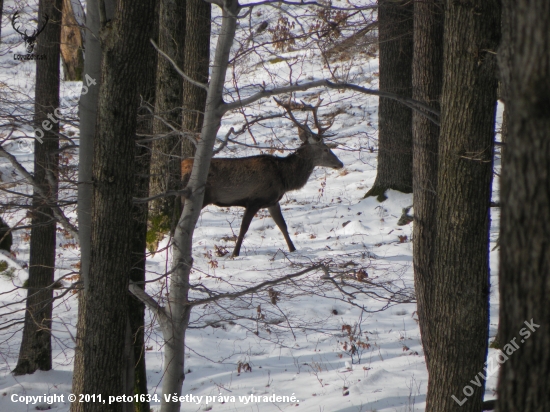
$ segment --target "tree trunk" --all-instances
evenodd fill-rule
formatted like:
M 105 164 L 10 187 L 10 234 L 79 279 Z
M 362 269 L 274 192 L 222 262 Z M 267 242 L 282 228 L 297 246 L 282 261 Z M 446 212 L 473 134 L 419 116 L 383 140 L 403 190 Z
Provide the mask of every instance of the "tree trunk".
M 500 29 L 500 4 L 499 0 L 460 2 L 447 0 L 445 11 L 444 43 L 444 82 L 442 92 L 441 136 L 439 146 L 437 217 L 437 233 L 433 282 L 433 307 L 438 309 L 430 313 L 430 370 L 426 412 L 481 411 L 485 382 L 478 374 L 483 371 L 487 353 L 489 282 L 489 234 L 494 126 L 497 80 L 495 51 L 499 43 Z M 470 383 L 477 375 L 480 385 Z
M 501 40 L 497 55 L 499 67 L 499 80 L 498 97 L 504 104 L 501 129 L 501 142 L 506 143 L 508 133 L 509 103 L 509 98 L 511 82 L 511 74 L 513 51 L 513 45 L 515 29 L 515 20 L 509 3 L 502 2 L 501 27 Z M 491 344 L 491 348 L 501 348 L 502 339 L 501 324 L 499 319 L 497 334 Z M 501 170 L 504 170 L 503 160 L 504 156 L 505 146 L 500 147 L 501 159 Z M 498 240 L 496 245 L 500 245 L 500 235 Z
M 389 189 L 398 190 L 405 193 L 412 193 L 412 111 L 401 103 L 385 98 L 379 98 L 379 127 L 377 176 L 373 186 L 364 197 L 377 196 L 380 201 L 385 199 L 384 192 Z M 413 17 L 413 2 L 404 0 L 379 0 L 378 18 L 379 22 L 379 89 L 408 97 L 412 96 Z
M 102 22 L 100 34 L 102 50 L 102 83 L 100 87 L 97 128 L 94 143 L 93 170 L 92 237 L 89 285 L 86 291 L 86 303 L 84 347 L 84 393 L 101 394 L 104 398 L 126 394 L 124 380 L 124 344 L 129 312 L 127 294 L 130 273 L 134 263 L 131 254 L 131 242 L 134 226 L 132 198 L 135 192 L 135 139 L 138 102 L 138 80 L 147 63 L 141 56 L 146 55 L 151 35 L 155 4 L 154 0 L 137 2 L 129 0 L 119 0 L 114 19 Z M 108 406 L 100 403 L 86 403 L 84 410 L 89 411 L 125 411 L 124 403 L 114 403 Z
M 209 68 L 211 19 L 211 5 L 203 0 L 186 0 L 186 26 L 184 72 L 193 79 L 204 84 L 208 84 Z M 184 112 L 183 117 L 183 132 L 192 132 L 196 137 L 200 136 L 204 115 L 207 94 L 205 90 L 184 80 L 183 101 Z M 183 139 L 182 144 L 182 158 L 192 157 L 195 152 L 195 145 L 188 139 Z
M 131 338 L 134 362 L 129 366 L 134 367 L 134 377 L 133 388 L 134 394 L 148 394 L 145 358 L 144 323 L 145 308 L 144 304 L 132 295 L 129 299 L 129 318 L 131 330 Z M 146 262 L 146 243 L 148 208 L 147 203 L 138 203 L 133 206 L 134 225 L 132 241 L 132 253 L 133 265 L 130 275 L 130 279 L 138 284 L 140 288 L 145 289 Z M 148 197 L 149 191 L 149 175 L 151 155 L 150 145 L 139 143 L 136 146 L 135 197 Z M 148 63 L 139 81 L 138 91 L 145 102 L 154 107 L 155 103 L 155 83 L 157 63 L 157 51 L 149 44 L 147 51 L 147 56 L 143 59 Z M 153 122 L 151 114 L 146 109 L 139 109 L 137 131 L 141 134 L 150 136 L 153 132 Z M 150 412 L 149 402 L 134 402 L 134 412 Z M 154 26 L 152 38 L 156 39 L 158 35 L 158 3 L 154 21 Z
M 173 130 L 161 120 L 154 119 L 154 135 L 168 135 L 163 138 L 152 142 L 150 189 L 151 196 L 171 190 L 178 189 L 181 178 L 181 138 L 178 134 L 182 123 L 183 80 L 167 59 L 162 57 L 158 59 L 156 85 L 156 101 L 155 114 L 161 117 L 172 126 Z M 161 0 L 159 12 L 159 47 L 173 59 L 181 69 L 183 65 L 186 27 L 186 0 Z M 151 251 L 156 251 L 159 242 L 165 234 L 172 231 L 181 211 L 181 203 L 177 197 L 167 197 L 154 200 L 149 203 L 149 221 L 148 246 Z
M 81 254 L 80 277 L 82 284 L 78 299 L 78 315 L 74 365 L 73 369 L 72 392 L 77 396 L 83 393 L 84 385 L 84 336 L 86 329 L 85 323 L 86 303 L 85 294 L 89 284 L 89 273 L 91 248 L 92 200 L 92 163 L 99 91 L 101 80 L 101 46 L 99 42 L 99 6 L 97 0 L 87 0 L 86 27 L 84 74 L 97 83 L 87 88 L 87 93 L 81 95 L 79 105 L 80 129 L 78 187 L 78 221 L 79 241 Z M 71 405 L 71 412 L 83 412 L 85 403 L 74 402 Z M 107 15 L 112 18 L 113 1 L 106 0 Z
M 501 300 L 500 313 L 503 351 L 509 359 L 501 365 L 498 390 L 497 411 L 506 412 L 518 411 L 529 412 L 550 410 L 550 387 L 547 378 L 550 374 L 550 313 L 548 303 L 550 291 L 550 183 L 550 32 L 547 27 L 550 16 L 550 3 L 544 0 L 505 0 L 502 5 L 513 19 L 511 46 L 514 52 L 511 57 L 509 107 L 509 132 L 504 157 L 501 184 L 501 218 L 499 287 Z M 515 352 L 514 342 L 520 348 Z
M 59 137 L 59 120 L 53 115 L 59 106 L 59 62 L 60 56 L 59 45 L 61 29 L 61 16 L 62 0 L 40 0 L 38 16 L 48 15 L 50 20 L 37 42 L 37 54 L 46 54 L 46 59 L 36 61 L 35 128 L 43 132 L 42 141 L 35 139 L 34 178 L 36 182 L 48 196 L 47 200 L 35 193 L 33 194 L 28 289 L 23 335 L 18 362 L 13 372 L 17 375 L 30 374 L 38 370 L 50 370 L 52 366 L 51 343 L 51 328 L 53 289 L 51 287 L 54 281 L 56 240 L 56 225 L 51 205 L 55 204 L 57 197 L 57 180 Z
M 184 208 L 175 231 L 174 240 L 172 268 L 173 272 L 170 284 L 170 291 L 167 311 L 171 314 L 171 321 L 166 323 L 163 329 L 166 343 L 165 352 L 165 361 L 166 369 L 163 382 L 162 393 L 181 395 L 184 376 L 184 348 L 185 334 L 189 319 L 191 308 L 187 306 L 189 277 L 193 261 L 192 254 L 192 240 L 195 227 L 199 217 L 204 195 L 204 186 L 206 182 L 214 145 L 216 137 L 224 111 L 223 92 L 231 47 L 234 39 L 237 22 L 236 17 L 239 10 L 239 5 L 237 1 L 226 1 L 224 5 L 222 23 L 215 54 L 205 109 L 205 115 L 193 167 L 188 186 L 191 190 L 191 196 L 186 199 Z M 180 412 L 180 402 L 167 402 L 162 398 L 161 412 Z
M 61 52 L 63 64 L 65 81 L 77 81 L 82 80 L 83 63 L 83 45 L 81 32 L 75 17 L 71 0 L 63 0 L 63 14 L 62 21 L 61 44 Z
M 417 308 L 423 348 L 428 370 L 430 354 L 429 316 L 434 310 L 432 301 L 433 289 L 433 269 L 435 260 L 434 249 L 436 238 L 437 177 L 439 136 L 440 128 L 420 113 L 413 112 L 413 198 L 414 216 L 413 237 L 414 241 L 413 254 Z M 443 78 L 443 44 L 444 0 L 416 0 L 414 4 L 414 42 L 413 65 L 413 98 L 429 105 L 440 111 L 440 101 Z

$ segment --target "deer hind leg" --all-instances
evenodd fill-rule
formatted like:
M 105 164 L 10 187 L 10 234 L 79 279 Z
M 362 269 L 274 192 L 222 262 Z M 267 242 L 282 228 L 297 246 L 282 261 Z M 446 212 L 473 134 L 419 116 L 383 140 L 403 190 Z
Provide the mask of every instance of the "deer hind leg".
M 268 208 L 269 213 L 281 231 L 285 239 L 289 249 L 291 253 L 296 250 L 290 238 L 287 228 L 287 226 L 281 211 L 280 205 L 278 202 L 273 206 Z
M 232 255 L 234 257 L 239 256 L 240 250 L 244 237 L 255 214 L 258 212 L 259 208 L 254 206 L 255 207 L 246 207 L 246 209 L 241 225 L 239 234 L 235 248 Z

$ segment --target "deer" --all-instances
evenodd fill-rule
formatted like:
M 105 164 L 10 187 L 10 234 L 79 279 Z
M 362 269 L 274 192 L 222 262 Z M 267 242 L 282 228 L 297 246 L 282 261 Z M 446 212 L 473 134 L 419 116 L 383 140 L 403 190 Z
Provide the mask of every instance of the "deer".
M 286 223 L 281 210 L 280 201 L 284 194 L 304 187 L 315 167 L 343 168 L 343 164 L 327 145 L 323 141 L 323 135 L 332 125 L 322 128 L 317 115 L 321 100 L 315 106 L 293 103 L 286 103 L 276 100 L 278 104 L 285 108 L 290 118 L 298 126 L 298 135 L 303 145 L 286 157 L 265 154 L 240 158 L 212 158 L 206 184 L 202 208 L 211 204 L 221 207 L 239 206 L 246 208 L 232 257 L 239 256 L 244 237 L 255 214 L 261 209 L 266 208 L 283 235 L 290 252 L 294 252 L 296 249 L 289 235 Z M 308 118 L 304 124 L 299 123 L 292 113 L 292 108 L 312 112 L 318 133 L 314 133 L 307 124 Z M 187 186 L 193 165 L 194 158 L 189 158 L 182 161 L 181 168 L 183 185 Z

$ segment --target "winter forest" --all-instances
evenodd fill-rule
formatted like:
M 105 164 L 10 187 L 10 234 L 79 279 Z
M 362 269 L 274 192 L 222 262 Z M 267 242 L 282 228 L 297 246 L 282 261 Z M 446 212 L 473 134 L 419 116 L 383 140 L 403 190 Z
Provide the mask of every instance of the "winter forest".
M 537 412 L 550 411 L 550 253 L 550 2 L 541 0 L 0 0 L 0 411 L 57 410 L 61 412 L 295 411 L 308 412 Z

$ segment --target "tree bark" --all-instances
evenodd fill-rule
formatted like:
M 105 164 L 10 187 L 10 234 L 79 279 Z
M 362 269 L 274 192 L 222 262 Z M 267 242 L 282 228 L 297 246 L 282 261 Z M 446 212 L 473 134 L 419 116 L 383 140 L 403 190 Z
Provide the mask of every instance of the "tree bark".
M 186 25 L 184 71 L 191 78 L 204 84 L 208 84 L 210 49 L 211 11 L 211 5 L 203 0 L 186 0 Z M 199 136 L 202 127 L 207 91 L 184 80 L 183 101 L 184 112 L 183 117 L 183 130 Z M 183 139 L 182 144 L 182 158 L 192 157 L 195 152 L 195 145 L 188 139 Z
M 170 285 L 170 292 L 167 310 L 170 314 L 170 322 L 166 322 L 163 328 L 166 343 L 165 352 L 165 361 L 166 369 L 163 382 L 163 393 L 180 395 L 184 378 L 184 349 L 185 335 L 191 310 L 186 304 L 188 300 L 189 276 L 193 261 L 192 254 L 192 240 L 195 227 L 199 217 L 204 195 L 204 187 L 206 182 L 216 136 L 224 111 L 223 91 L 231 47 L 234 39 L 237 22 L 237 16 L 240 8 L 238 2 L 228 0 L 223 3 L 222 23 L 215 54 L 211 78 L 208 91 L 203 124 L 191 175 L 187 186 L 191 191 L 190 197 L 186 199 L 184 208 L 175 231 L 174 240 L 172 269 L 173 273 Z M 163 397 L 161 412 L 178 412 L 180 408 L 180 402 L 166 402 Z
M 32 202 L 32 210 L 29 273 L 24 329 L 17 366 L 13 371 L 15 375 L 30 374 L 38 370 L 50 370 L 52 366 L 51 341 L 51 330 L 53 290 L 50 286 L 54 283 L 56 239 L 56 224 L 51 206 L 56 202 L 58 189 L 57 182 L 59 137 L 59 122 L 54 116 L 54 112 L 59 106 L 59 73 L 61 18 L 62 0 L 39 0 L 38 16 L 49 15 L 49 22 L 37 42 L 37 54 L 45 54 L 48 58 L 36 61 L 35 128 L 43 131 L 42 142 L 35 138 L 34 165 L 34 180 L 49 197 L 47 201 L 35 191 Z
M 144 304 L 132 295 L 129 299 L 129 315 L 130 333 L 133 355 L 133 363 L 129 366 L 134 368 L 134 377 L 133 388 L 134 394 L 148 394 L 145 358 L 145 325 L 144 321 L 145 309 Z M 148 208 L 147 203 L 138 203 L 133 206 L 134 225 L 132 241 L 132 253 L 133 265 L 129 278 L 145 290 L 146 265 L 146 243 Z M 149 44 L 144 60 L 148 63 L 139 80 L 138 91 L 143 100 L 154 108 L 155 102 L 155 83 L 157 63 L 157 51 Z M 149 191 L 149 175 L 151 155 L 150 145 L 138 143 L 136 146 L 135 197 L 148 197 Z M 150 136 L 153 132 L 153 122 L 152 117 L 148 111 L 142 108 L 138 112 L 137 132 L 141 134 Z M 134 412 L 150 412 L 149 402 L 134 402 Z M 153 39 L 158 38 L 158 3 L 154 20 Z M 137 136 L 137 141 L 141 138 Z
M 128 306 L 127 293 L 130 273 L 134 263 L 131 254 L 131 242 L 134 226 L 132 198 L 135 192 L 135 140 L 137 113 L 139 103 L 138 80 L 147 63 L 139 57 L 146 55 L 151 35 L 155 4 L 154 0 L 136 2 L 129 0 L 120 0 L 117 4 L 116 14 L 112 20 L 101 22 L 100 38 L 102 49 L 102 82 L 100 87 L 97 126 L 94 144 L 93 169 L 92 234 L 89 285 L 86 291 L 86 303 L 84 347 L 84 393 L 100 394 L 104 397 L 127 394 L 124 381 L 124 344 L 128 318 Z M 84 411 L 125 411 L 124 403 L 115 403 L 108 405 L 90 402 L 85 404 Z
M 379 98 L 379 143 L 377 175 L 374 185 L 365 196 L 378 196 L 379 200 L 385 200 L 384 192 L 389 189 L 398 190 L 405 193 L 412 193 L 412 111 L 400 103 L 386 98 Z M 379 0 L 378 18 L 379 22 L 379 87 L 381 91 L 391 92 L 404 96 L 411 97 L 412 93 L 413 20 L 413 1 L 407 1 Z
M 78 396 L 84 392 L 84 344 L 86 304 L 85 294 L 89 284 L 89 273 L 91 248 L 92 198 L 93 189 L 92 182 L 92 164 L 99 92 L 101 80 L 101 46 L 99 40 L 99 33 L 100 21 L 98 0 L 87 0 L 86 25 L 84 72 L 91 79 L 97 83 L 87 88 L 87 93 L 81 95 L 79 106 L 80 128 L 78 185 L 78 221 L 79 241 L 81 254 L 80 279 L 82 283 L 78 298 L 78 315 L 74 365 L 73 370 L 72 393 Z M 71 412 L 83 412 L 85 403 L 74 402 L 71 405 Z M 114 8 L 114 1 L 106 0 L 106 8 L 111 19 Z
M 499 70 L 499 79 L 498 98 L 504 104 L 504 108 L 502 117 L 501 134 L 501 142 L 506 143 L 508 133 L 509 115 L 509 109 L 510 103 L 509 99 L 511 83 L 511 74 L 513 51 L 513 42 L 516 29 L 514 15 L 513 17 L 510 3 L 502 2 L 501 25 L 501 40 L 497 55 Z M 491 347 L 496 348 L 501 348 L 502 339 L 501 324 L 499 319 L 497 334 L 491 343 Z M 501 159 L 501 171 L 504 167 L 503 162 L 505 147 L 504 145 L 500 147 Z M 500 237 L 496 244 L 500 246 Z
M 550 18 L 550 3 L 543 0 L 507 0 L 502 3 L 512 22 L 512 36 L 508 37 L 512 51 L 509 68 L 500 59 L 501 69 L 510 69 L 509 110 L 509 130 L 501 180 L 501 219 L 499 287 L 500 295 L 501 343 L 508 360 L 501 365 L 498 390 L 497 411 L 506 412 L 518 411 L 529 412 L 550 410 L 550 386 L 547 378 L 550 374 L 550 313 L 548 303 L 550 291 L 550 182 L 550 34 L 547 23 Z M 520 348 L 515 353 L 512 342 L 516 343 Z
M 154 135 L 168 135 L 163 138 L 152 142 L 152 152 L 150 174 L 150 196 L 156 195 L 171 190 L 178 190 L 181 177 L 181 138 L 177 133 L 181 128 L 182 120 L 183 84 L 182 78 L 167 59 L 162 57 L 158 59 L 156 85 L 156 115 L 161 117 L 173 128 L 168 127 L 161 119 L 154 119 Z M 184 68 L 184 52 L 186 28 L 186 0 L 161 0 L 159 12 L 159 47 L 173 59 L 180 68 Z M 177 197 L 167 197 L 154 200 L 149 204 L 149 223 L 148 246 L 151 251 L 156 251 L 159 242 L 166 233 L 173 231 L 181 210 L 181 203 Z
M 439 146 L 437 217 L 437 232 L 433 286 L 433 307 L 438 309 L 430 312 L 430 370 L 426 411 L 481 411 L 485 382 L 481 377 L 479 386 L 470 383 L 483 370 L 487 352 L 489 283 L 489 219 L 492 175 L 493 144 L 497 81 L 495 50 L 499 44 L 500 28 L 500 4 L 499 0 L 458 2 L 447 0 L 445 9 L 444 46 L 444 80 L 442 92 L 441 136 Z
M 63 14 L 62 21 L 61 44 L 61 53 L 64 71 L 64 79 L 67 81 L 77 81 L 82 80 L 83 62 L 83 45 L 81 32 L 75 17 L 71 0 L 63 0 Z
M 414 241 L 413 256 L 418 317 L 424 353 L 429 372 L 430 339 L 429 316 L 434 310 L 432 301 L 433 295 L 433 271 L 435 259 L 434 250 L 436 238 L 436 223 L 438 152 L 440 128 L 420 113 L 413 112 L 413 198 L 414 216 L 413 237 Z M 414 42 L 413 65 L 413 98 L 430 105 L 435 109 L 440 110 L 440 100 L 443 81 L 443 46 L 444 0 L 415 0 L 414 5 Z

